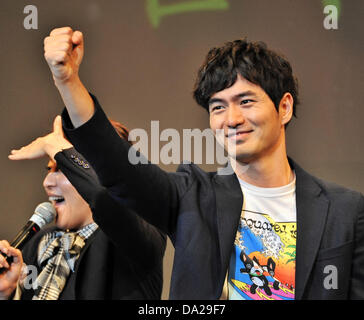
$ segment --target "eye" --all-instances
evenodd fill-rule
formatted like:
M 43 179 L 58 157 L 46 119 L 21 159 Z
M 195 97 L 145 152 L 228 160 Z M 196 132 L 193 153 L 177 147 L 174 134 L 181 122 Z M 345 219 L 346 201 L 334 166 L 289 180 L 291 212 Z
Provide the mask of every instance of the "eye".
M 59 170 L 57 166 L 47 166 L 45 167 L 47 171 L 48 172 L 58 172 Z
M 219 111 L 224 109 L 224 106 L 220 105 L 217 105 L 210 107 L 210 112 L 214 112 Z
M 254 100 L 249 99 L 245 99 L 241 101 L 240 104 L 243 105 L 244 105 L 254 102 Z

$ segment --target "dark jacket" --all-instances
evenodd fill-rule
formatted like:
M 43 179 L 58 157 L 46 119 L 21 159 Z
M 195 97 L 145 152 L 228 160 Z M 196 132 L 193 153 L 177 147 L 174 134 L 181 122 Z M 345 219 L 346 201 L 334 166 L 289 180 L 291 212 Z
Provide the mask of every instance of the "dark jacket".
M 219 175 L 214 172 L 205 172 L 193 164 L 181 165 L 176 173 L 166 173 L 156 165 L 146 164 L 131 165 L 128 157 L 129 145 L 117 137 L 95 97 L 93 97 L 96 109 L 92 118 L 79 128 L 74 130 L 66 110 L 63 114 L 63 123 L 65 132 L 77 149 L 87 157 L 97 173 L 101 182 L 114 196 L 124 200 L 143 217 L 169 235 L 175 247 L 175 253 L 170 292 L 170 299 L 218 299 L 221 295 L 242 208 L 243 198 L 240 186 L 236 175 Z M 296 254 L 295 299 L 364 299 L 364 293 L 364 198 L 361 194 L 318 179 L 307 173 L 290 159 L 290 163 L 296 174 L 297 242 Z M 326 289 L 323 282 L 327 276 L 325 266 L 336 266 L 338 277 L 338 289 Z
M 58 153 L 55 158 L 59 169 L 65 174 L 72 184 L 89 204 L 92 210 L 94 220 L 100 227 L 88 238 L 75 267 L 75 272 L 70 274 L 65 287 L 60 296 L 59 300 L 110 299 L 160 299 L 163 281 L 162 269 L 166 238 L 159 230 L 145 221 L 122 204 L 114 200 L 107 191 L 98 183 L 97 178 L 85 159 L 74 148 Z M 37 266 L 39 275 L 40 269 L 36 261 L 39 241 L 46 232 L 56 230 L 53 228 L 40 231 L 22 250 L 25 264 Z M 34 294 L 34 290 L 25 290 L 21 299 L 31 299 Z

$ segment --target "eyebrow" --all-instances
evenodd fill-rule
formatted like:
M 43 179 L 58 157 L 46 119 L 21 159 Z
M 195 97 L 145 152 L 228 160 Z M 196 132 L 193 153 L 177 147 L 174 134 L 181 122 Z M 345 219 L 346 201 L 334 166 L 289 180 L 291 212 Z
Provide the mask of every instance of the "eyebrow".
M 235 101 L 239 99 L 247 96 L 256 97 L 258 96 L 252 91 L 248 90 L 233 96 L 232 100 Z M 211 98 L 208 102 L 208 104 L 209 106 L 214 103 L 219 102 L 217 103 L 225 102 L 225 100 L 220 98 Z

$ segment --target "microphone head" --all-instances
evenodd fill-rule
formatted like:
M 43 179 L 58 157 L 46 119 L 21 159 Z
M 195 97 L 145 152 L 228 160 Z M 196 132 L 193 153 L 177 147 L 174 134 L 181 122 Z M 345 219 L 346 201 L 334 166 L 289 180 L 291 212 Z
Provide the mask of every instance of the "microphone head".
M 41 228 L 47 224 L 51 223 L 52 222 L 56 215 L 56 211 L 53 205 L 49 202 L 43 202 L 37 206 L 30 220 L 31 221 L 35 223 Z

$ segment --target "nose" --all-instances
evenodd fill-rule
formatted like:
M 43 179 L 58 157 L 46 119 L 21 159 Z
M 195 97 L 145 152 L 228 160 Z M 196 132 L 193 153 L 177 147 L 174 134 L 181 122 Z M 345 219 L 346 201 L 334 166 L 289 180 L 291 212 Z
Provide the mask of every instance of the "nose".
M 227 111 L 226 115 L 227 115 L 226 123 L 229 128 L 235 128 L 244 123 L 245 119 L 242 111 L 240 106 L 235 104 L 231 104 L 228 108 Z
M 56 186 L 56 172 L 49 172 L 46 176 L 43 182 L 43 187 L 47 190 L 51 189 L 51 188 Z

